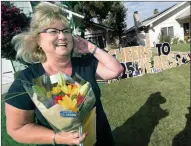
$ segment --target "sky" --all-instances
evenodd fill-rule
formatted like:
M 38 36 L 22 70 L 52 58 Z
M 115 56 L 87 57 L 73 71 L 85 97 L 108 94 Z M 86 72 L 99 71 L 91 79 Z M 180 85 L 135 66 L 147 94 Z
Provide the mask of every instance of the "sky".
M 153 15 L 153 10 L 156 8 L 160 12 L 168 8 L 177 3 L 179 2 L 174 2 L 170 1 L 172 2 L 124 2 L 125 7 L 128 8 L 126 20 L 127 28 L 129 28 L 133 26 L 134 26 L 134 22 L 133 15 L 134 11 L 138 11 L 140 17 L 140 21 L 142 21 L 147 18 Z

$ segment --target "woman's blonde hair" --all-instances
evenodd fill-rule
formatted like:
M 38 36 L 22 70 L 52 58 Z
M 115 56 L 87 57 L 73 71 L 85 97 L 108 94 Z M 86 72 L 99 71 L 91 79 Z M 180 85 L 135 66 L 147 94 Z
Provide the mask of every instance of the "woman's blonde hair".
M 37 37 L 38 33 L 42 31 L 42 29 L 46 28 L 52 22 L 55 20 L 59 20 L 63 22 L 67 28 L 68 26 L 69 28 L 69 23 L 65 16 L 64 15 L 62 8 L 58 6 L 48 2 L 40 2 L 35 8 L 34 13 L 32 17 L 30 25 L 30 29 L 26 32 L 21 33 L 13 37 L 12 42 L 17 53 L 16 58 L 24 60 L 26 62 L 30 63 L 34 63 L 45 62 L 46 60 L 46 56 L 45 54 L 40 47 L 37 42 Z

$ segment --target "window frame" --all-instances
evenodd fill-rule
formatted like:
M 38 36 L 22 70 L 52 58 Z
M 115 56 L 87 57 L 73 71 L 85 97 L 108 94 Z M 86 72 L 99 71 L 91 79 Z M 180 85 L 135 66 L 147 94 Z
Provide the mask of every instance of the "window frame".
M 162 29 L 166 29 L 166 34 L 168 34 L 163 36 L 170 36 L 172 38 L 176 37 L 174 35 L 174 26 L 168 26 L 166 27 L 161 27 L 160 32 L 161 30 L 161 35 L 162 33 Z M 169 28 L 172 28 L 172 33 L 173 31 L 172 35 L 169 35 Z

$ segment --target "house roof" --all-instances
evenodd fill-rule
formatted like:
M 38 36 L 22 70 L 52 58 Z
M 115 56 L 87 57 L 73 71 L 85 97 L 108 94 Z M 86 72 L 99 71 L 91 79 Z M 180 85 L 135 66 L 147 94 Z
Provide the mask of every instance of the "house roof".
M 69 10 L 65 8 L 63 8 L 63 11 L 66 13 L 70 13 L 75 17 L 82 19 L 84 19 L 84 16 Z M 110 30 L 114 30 L 114 28 L 101 24 L 93 22 L 94 21 L 90 21 L 89 24 L 93 25 L 106 29 Z
M 166 15 L 179 7 L 185 4 L 187 2 L 180 2 L 182 3 L 178 3 L 174 5 L 173 5 L 170 7 L 157 14 L 154 15 L 148 18 L 147 18 L 140 23 L 142 24 L 138 27 L 141 27 L 148 26 L 162 17 Z M 135 29 L 135 26 L 132 26 L 132 27 L 128 29 L 125 33 L 127 33 Z
M 185 8 L 187 9 L 175 18 L 178 20 L 181 20 L 187 18 L 189 18 L 191 16 L 190 11 L 190 7 L 187 7 L 189 8 Z
M 159 16 L 163 15 L 163 16 L 170 12 L 171 8 L 173 8 L 177 6 L 177 4 L 176 4 L 174 5 L 173 5 L 170 7 L 162 11 L 161 12 L 154 15 L 142 21 L 142 25 L 144 25 L 144 26 L 149 24 L 151 21 L 155 20 L 156 21 L 157 20 Z
M 62 10 L 67 13 L 71 13 L 72 15 L 82 19 L 84 19 L 84 16 L 69 10 L 65 8 L 62 9 Z
M 90 21 L 89 24 L 93 25 L 106 29 L 113 31 L 114 29 L 115 28 L 111 27 L 101 24 L 96 23 L 92 21 Z

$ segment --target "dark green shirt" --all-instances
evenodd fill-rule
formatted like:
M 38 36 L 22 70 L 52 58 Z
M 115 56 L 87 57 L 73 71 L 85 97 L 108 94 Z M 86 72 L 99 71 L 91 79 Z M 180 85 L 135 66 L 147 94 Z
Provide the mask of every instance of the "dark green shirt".
M 96 124 L 97 136 L 97 141 L 102 141 L 103 136 L 107 136 L 109 132 L 110 135 L 110 128 L 107 119 L 103 110 L 100 98 L 100 90 L 98 85 L 96 81 L 95 75 L 97 67 L 98 62 L 96 58 L 91 55 L 87 55 L 80 58 L 72 58 L 72 73 L 71 77 L 73 77 L 77 72 L 84 80 L 89 81 L 93 89 L 94 93 L 96 97 L 96 108 L 97 120 Z M 26 92 L 22 85 L 21 80 L 23 80 L 32 83 L 32 79 L 36 78 L 46 73 L 41 63 L 37 63 L 30 66 L 24 70 L 20 72 L 20 73 L 11 86 L 8 92 L 9 95 L 11 93 Z M 37 123 L 46 127 L 52 129 L 48 122 L 46 120 L 35 106 L 28 94 L 23 94 L 10 99 L 8 94 L 6 97 L 8 99 L 6 102 L 11 105 L 17 108 L 25 110 L 34 110 L 37 121 Z M 40 145 L 43 146 L 53 146 L 51 145 Z M 108 140 L 111 141 L 111 136 Z M 107 141 L 107 139 L 104 138 L 104 141 Z M 106 135 L 104 135 L 104 130 Z M 13 94 L 10 95 L 13 96 Z

